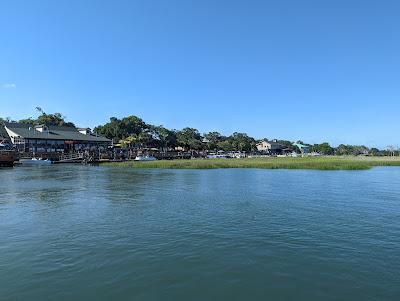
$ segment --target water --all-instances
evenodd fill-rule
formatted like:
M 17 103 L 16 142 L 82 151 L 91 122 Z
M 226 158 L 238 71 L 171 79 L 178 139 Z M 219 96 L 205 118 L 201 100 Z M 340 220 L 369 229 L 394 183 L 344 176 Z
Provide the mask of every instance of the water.
M 69 165 L 21 167 L 0 170 L 0 300 L 9 300 L 400 300 L 400 168 L 377 168 L 367 171 L 314 171 L 235 169 L 213 170 L 139 170 Z

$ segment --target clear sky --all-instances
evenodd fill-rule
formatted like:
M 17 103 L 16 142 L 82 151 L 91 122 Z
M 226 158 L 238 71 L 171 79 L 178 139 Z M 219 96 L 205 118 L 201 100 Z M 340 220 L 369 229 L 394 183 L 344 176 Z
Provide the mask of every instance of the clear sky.
M 328 141 L 335 145 L 343 143 L 385 147 L 389 144 L 400 144 L 400 1 L 330 1 L 204 0 L 80 1 L 40 1 L 0 0 L 0 116 L 18 119 L 36 115 L 34 107 L 39 106 L 49 113 L 61 112 L 78 125 L 91 127 L 105 122 L 112 116 L 136 115 L 151 123 L 163 125 L 170 128 L 195 127 L 202 132 L 217 130 L 226 135 L 234 131 L 246 132 L 256 138 L 283 138 L 291 140 L 301 139 L 311 143 Z

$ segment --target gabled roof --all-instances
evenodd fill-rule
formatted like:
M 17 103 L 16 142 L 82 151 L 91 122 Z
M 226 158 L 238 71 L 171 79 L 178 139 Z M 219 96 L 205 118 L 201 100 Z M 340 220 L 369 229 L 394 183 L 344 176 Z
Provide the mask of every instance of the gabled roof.
M 35 126 L 31 124 L 13 123 L 5 123 L 6 128 L 23 138 L 28 139 L 37 139 L 60 140 L 69 140 L 91 142 L 102 142 L 106 143 L 112 141 L 104 137 L 98 136 L 91 134 L 86 135 L 79 132 L 76 127 L 54 126 L 47 126 L 48 130 L 42 132 L 37 130 L 38 126 Z
M 303 148 L 307 148 L 311 147 L 303 144 L 297 143 L 293 143 L 293 146 L 296 146 L 300 148 L 300 149 Z
M 261 140 L 263 141 L 260 141 L 257 145 L 264 143 L 264 142 L 269 144 L 272 145 L 278 145 L 282 146 L 284 145 L 278 142 L 265 140 Z
M 9 136 L 3 124 L 0 123 L 0 141 L 3 140 L 8 140 L 9 138 Z

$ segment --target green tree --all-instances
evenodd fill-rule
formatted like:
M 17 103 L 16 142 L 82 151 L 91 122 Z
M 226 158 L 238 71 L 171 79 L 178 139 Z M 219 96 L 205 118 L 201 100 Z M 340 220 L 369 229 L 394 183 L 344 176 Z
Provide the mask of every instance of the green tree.
M 17 121 L 20 123 L 27 124 L 39 125 L 44 124 L 48 126 L 60 126 L 71 127 L 75 127 L 74 123 L 65 121 L 66 117 L 64 116 L 60 113 L 46 114 L 40 107 L 36 107 L 36 109 L 40 114 L 36 119 L 31 117 Z
M 193 150 L 199 150 L 203 149 L 203 145 L 202 138 L 198 130 L 196 129 L 187 127 L 176 133 L 177 140 L 177 144 L 180 146 Z
M 177 145 L 177 139 L 176 132 L 172 130 L 169 130 L 162 126 L 150 126 L 149 130 L 152 136 L 154 144 L 161 148 L 165 148 L 174 147 Z
M 61 114 L 62 113 L 47 114 L 43 112 L 34 122 L 34 124 L 41 125 L 39 124 L 44 124 L 48 126 L 60 126 L 71 127 L 75 127 L 75 125 L 71 122 L 64 121 L 66 117 Z
M 144 132 L 148 130 L 149 126 L 140 118 L 135 116 L 128 116 L 121 120 L 115 117 L 111 117 L 109 122 L 103 125 L 98 125 L 100 126 L 95 127 L 94 132 L 101 135 L 114 140 L 114 142 L 118 142 L 119 140 L 124 139 L 132 135 L 136 135 L 138 136 Z
M 329 143 L 325 142 L 324 143 L 318 144 L 314 144 L 312 147 L 312 151 L 317 152 L 323 155 L 333 155 L 334 153 L 334 148 L 331 147 Z
M 126 135 L 130 135 L 135 134 L 139 135 L 143 132 L 148 129 L 148 125 L 140 118 L 136 116 L 130 116 L 123 118 L 121 121 L 121 126 Z
M 362 155 L 367 155 L 369 152 L 369 148 L 365 147 L 367 146 L 360 145 L 362 146 L 352 145 L 348 145 L 340 144 L 336 149 L 336 154 L 339 155 L 355 155 L 353 156 Z
M 117 142 L 120 140 L 127 138 L 130 135 L 125 132 L 124 132 L 122 127 L 121 120 L 115 117 L 111 117 L 109 122 L 103 125 L 100 125 L 94 128 L 94 133 L 104 136 L 109 139 L 111 139 L 115 142 Z
M 222 141 L 221 141 L 217 143 L 217 147 L 219 150 L 228 151 L 233 151 L 235 150 L 233 146 L 229 140 L 227 139 Z
M 131 148 L 137 143 L 138 139 L 137 135 L 135 134 L 129 136 L 124 139 L 122 139 L 118 142 L 124 147 L 128 147 Z
M 150 133 L 145 131 L 142 131 L 142 132 L 138 134 L 138 142 L 144 147 L 149 145 L 152 141 L 152 137 Z
M 37 124 L 36 120 L 31 117 L 23 119 L 22 119 L 18 121 L 19 123 L 26 124 L 33 124 L 33 125 Z
M 218 143 L 222 142 L 226 138 L 222 136 L 219 132 L 213 131 L 215 132 L 211 132 L 204 134 L 204 137 L 207 141 L 207 149 L 212 150 L 214 150 L 218 148 Z
M 229 137 L 228 138 L 234 150 L 239 151 L 250 151 L 254 149 L 256 144 L 256 142 L 254 138 L 248 136 L 248 134 L 235 132 Z
M 371 148 L 370 151 L 370 155 L 375 156 L 379 156 L 383 155 L 382 152 L 383 151 L 381 151 L 377 148 Z

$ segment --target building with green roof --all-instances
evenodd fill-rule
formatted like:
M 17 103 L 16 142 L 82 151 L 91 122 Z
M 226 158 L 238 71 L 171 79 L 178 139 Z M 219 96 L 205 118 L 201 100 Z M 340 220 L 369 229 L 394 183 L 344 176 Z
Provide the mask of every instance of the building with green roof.
M 310 153 L 311 152 L 311 148 L 310 146 L 299 143 L 293 143 L 293 146 L 298 147 L 300 149 L 301 153 L 306 154 Z

